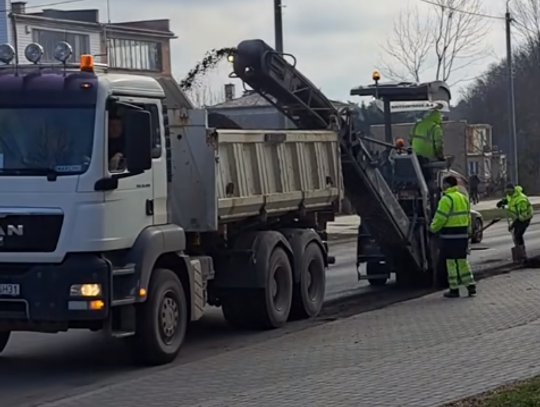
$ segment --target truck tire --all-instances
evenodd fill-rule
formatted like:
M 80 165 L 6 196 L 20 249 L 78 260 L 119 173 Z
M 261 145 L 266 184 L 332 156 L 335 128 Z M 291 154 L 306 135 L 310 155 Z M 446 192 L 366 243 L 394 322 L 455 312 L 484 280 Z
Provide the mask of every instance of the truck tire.
M 9 331 L 2 331 L 4 332 L 0 332 L 0 353 L 2 353 L 5 349 L 6 348 L 10 338 L 11 332 Z
M 291 308 L 293 288 L 292 267 L 285 251 L 281 247 L 276 247 L 270 256 L 266 271 L 266 284 L 264 289 L 236 289 L 225 292 L 222 297 L 222 309 L 225 319 L 234 327 L 252 329 L 273 329 L 281 327 L 286 323 L 289 317 Z
M 295 285 L 294 290 L 291 314 L 294 319 L 304 319 L 317 316 L 320 312 L 324 303 L 326 278 L 326 269 L 323 254 L 319 245 L 312 241 L 305 249 L 301 260 L 300 283 Z
M 388 280 L 388 277 L 380 278 L 369 278 L 370 275 L 378 275 L 382 274 L 387 273 L 387 264 L 382 264 L 378 262 L 368 262 L 366 265 L 366 273 L 368 277 L 368 281 L 370 285 L 375 286 L 385 286 Z
M 146 301 L 137 305 L 136 328 L 136 333 L 134 337 L 129 338 L 132 353 L 135 360 L 147 365 L 160 365 L 172 362 L 178 355 L 185 337 L 189 317 L 186 297 L 183 286 L 179 278 L 173 271 L 159 268 L 154 270 L 150 282 Z

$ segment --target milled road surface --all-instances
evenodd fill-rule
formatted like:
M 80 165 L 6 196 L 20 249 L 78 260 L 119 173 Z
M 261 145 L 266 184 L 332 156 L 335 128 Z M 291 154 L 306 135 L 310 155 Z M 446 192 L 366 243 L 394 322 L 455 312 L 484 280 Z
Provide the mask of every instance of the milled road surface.
M 355 265 L 356 261 L 356 243 L 353 242 L 339 244 L 331 248 L 332 255 L 336 256 L 336 265 L 328 270 L 327 275 L 327 293 L 326 300 L 332 300 L 358 293 L 358 289 L 367 288 L 368 284 L 364 281 L 358 282 L 356 269 Z M 512 241 L 506 221 L 504 219 L 485 230 L 483 243 L 472 245 L 470 260 L 472 266 L 486 266 L 511 259 L 511 251 Z M 538 214 L 525 235 L 526 247 L 538 250 L 540 249 L 540 217 Z M 363 266 L 360 272 L 365 273 Z
M 56 335 L 21 333 L 14 334 L 8 347 L 0 359 L 0 407 L 21 407 L 31 406 L 69 394 L 76 394 L 87 389 L 133 378 L 161 368 L 142 370 L 130 365 L 120 343 L 103 338 L 100 334 L 75 331 Z M 225 324 L 219 309 L 210 309 L 205 317 L 192 327 L 186 346 L 176 363 L 180 364 L 210 356 L 274 337 L 283 335 L 300 327 L 302 323 L 293 323 L 280 330 L 268 332 L 250 333 L 233 331 Z M 327 300 L 334 299 L 371 291 L 366 282 L 358 282 L 355 267 L 355 243 L 334 243 L 332 249 L 337 261 L 327 272 Z M 476 246 L 471 255 L 471 263 L 476 266 L 483 264 L 489 265 L 509 258 L 511 241 L 505 223 L 501 222 L 486 231 L 484 242 Z M 529 248 L 540 248 L 540 220 L 532 225 L 526 237 Z

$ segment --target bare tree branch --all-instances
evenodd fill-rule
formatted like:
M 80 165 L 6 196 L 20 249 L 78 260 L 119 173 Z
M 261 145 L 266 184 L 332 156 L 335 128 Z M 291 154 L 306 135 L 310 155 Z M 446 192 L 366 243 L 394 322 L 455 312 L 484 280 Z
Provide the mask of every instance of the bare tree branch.
M 430 19 L 420 15 L 419 9 L 415 6 L 411 6 L 402 11 L 394 25 L 391 33 L 387 38 L 384 46 L 386 57 L 381 58 L 380 67 L 381 71 L 387 76 L 395 80 L 405 80 L 412 79 L 418 81 L 422 72 L 427 68 L 427 60 L 430 49 L 434 43 L 432 35 L 432 24 Z M 401 71 L 397 70 L 396 65 L 403 69 Z
M 224 97 L 223 92 L 219 92 L 212 88 L 207 84 L 200 83 L 190 89 L 186 92 L 189 98 L 193 104 L 197 107 L 207 107 L 215 105 L 224 101 Z
M 492 48 L 485 45 L 485 37 L 488 33 L 491 26 L 491 20 L 482 17 L 483 11 L 482 0 L 433 0 L 434 5 L 430 9 L 427 16 L 421 15 L 416 5 L 410 5 L 402 11 L 386 41 L 386 45 L 380 66 L 381 71 L 394 80 L 400 67 L 407 73 L 408 79 L 420 81 L 421 74 L 431 67 L 435 69 L 435 80 L 448 81 L 452 74 L 484 60 L 492 54 Z
M 511 12 L 515 22 L 514 26 L 520 36 L 524 38 L 529 44 L 533 44 L 540 36 L 540 0 L 515 0 L 510 3 L 511 7 Z

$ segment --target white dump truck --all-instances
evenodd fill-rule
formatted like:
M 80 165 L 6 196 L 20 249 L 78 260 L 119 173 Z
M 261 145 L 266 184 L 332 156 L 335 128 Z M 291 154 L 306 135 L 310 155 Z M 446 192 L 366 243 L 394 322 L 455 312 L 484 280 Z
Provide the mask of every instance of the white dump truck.
M 171 132 L 164 90 L 157 80 L 144 76 L 110 73 L 86 54 L 77 65 L 66 63 L 72 51 L 68 43 L 60 43 L 55 50 L 58 65 L 39 64 L 43 49 L 39 44 L 29 44 L 26 54 L 30 63 L 13 66 L 15 52 L 9 44 L 0 46 L 0 154 L 0 351 L 4 349 L 13 331 L 58 332 L 73 329 L 100 330 L 126 341 L 135 356 L 146 363 L 160 364 L 172 361 L 181 349 L 188 323 L 201 318 L 207 305 L 221 306 L 226 319 L 237 327 L 279 328 L 290 318 L 308 318 L 320 313 L 325 293 L 325 269 L 329 258 L 323 228 L 332 219 L 343 194 L 338 134 L 331 131 L 300 131 L 278 132 L 208 129 L 206 111 L 189 109 L 173 112 L 182 123 Z

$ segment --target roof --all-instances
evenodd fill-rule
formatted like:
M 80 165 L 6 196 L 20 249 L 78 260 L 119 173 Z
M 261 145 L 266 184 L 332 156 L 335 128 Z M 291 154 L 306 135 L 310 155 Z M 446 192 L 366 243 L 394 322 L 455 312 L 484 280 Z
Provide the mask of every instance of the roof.
M 124 91 L 128 92 L 133 90 L 142 91 L 155 95 L 157 97 L 162 97 L 166 96 L 162 87 L 157 80 L 149 76 L 128 74 L 104 73 L 97 76 L 105 80 L 110 83 L 112 89 L 116 91 Z
M 248 91 L 251 92 L 241 97 L 226 101 L 213 106 L 209 107 L 211 109 L 244 108 L 268 107 L 272 106 L 268 101 L 259 94 L 253 91 Z M 349 104 L 341 101 L 329 100 L 338 108 L 350 105 Z
M 148 36 L 157 37 L 162 37 L 172 39 L 177 38 L 175 34 L 169 30 L 169 20 L 149 20 L 129 22 L 113 23 L 102 23 L 84 18 L 79 19 L 73 13 L 76 11 L 46 10 L 42 13 L 10 13 L 18 22 L 25 21 L 56 27 L 61 26 L 100 32 L 104 30 L 117 33 L 131 33 Z M 93 10 L 80 10 L 80 14 L 85 12 L 90 14 Z
M 180 88 L 178 84 L 173 78 L 165 77 L 153 77 L 142 75 L 127 74 L 107 73 L 105 76 L 115 90 L 127 90 L 135 88 L 140 91 L 143 90 L 150 93 L 154 93 L 158 97 L 165 97 L 164 103 L 169 108 L 177 109 L 180 108 L 194 108 L 191 102 Z
M 227 101 L 218 104 L 210 107 L 213 108 L 238 108 L 261 107 L 268 107 L 272 105 L 258 93 L 253 92 L 244 96 Z

